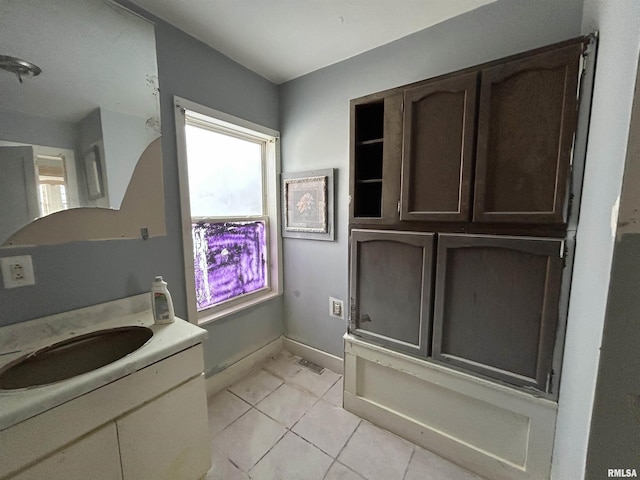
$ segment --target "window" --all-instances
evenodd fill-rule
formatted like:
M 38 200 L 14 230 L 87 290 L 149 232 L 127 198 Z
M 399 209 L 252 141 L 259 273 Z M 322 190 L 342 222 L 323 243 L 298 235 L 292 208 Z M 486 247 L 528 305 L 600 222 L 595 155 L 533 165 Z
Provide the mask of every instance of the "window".
M 35 166 L 39 197 L 40 209 L 40 215 L 45 216 L 61 210 L 69 208 L 67 196 L 67 183 L 65 165 L 65 159 L 63 155 L 55 156 L 39 155 L 35 155 Z
M 183 237 L 189 318 L 190 322 L 205 323 L 237 311 L 280 294 L 281 281 L 278 201 L 279 197 L 278 132 L 266 128 L 176 97 L 176 125 L 179 163 Z

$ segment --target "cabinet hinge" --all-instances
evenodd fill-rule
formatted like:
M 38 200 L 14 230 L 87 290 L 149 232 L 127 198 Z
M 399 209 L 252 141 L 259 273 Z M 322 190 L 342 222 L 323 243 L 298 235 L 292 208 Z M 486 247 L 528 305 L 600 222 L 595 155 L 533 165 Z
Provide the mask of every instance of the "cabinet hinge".
M 547 375 L 546 388 L 546 392 L 549 393 L 553 393 L 551 392 L 552 388 L 552 384 L 553 380 L 554 370 L 552 369 Z
M 573 203 L 574 199 L 574 195 L 572 192 L 569 196 L 568 203 L 568 215 L 569 217 L 572 213 Z
M 562 260 L 562 268 L 565 268 L 567 263 L 568 252 L 568 248 L 567 243 L 564 239 L 561 243 L 560 250 L 560 257 Z
M 350 298 L 350 308 L 349 313 L 348 326 L 349 332 L 355 330 L 356 305 L 354 298 Z
M 399 200 L 397 203 L 397 213 L 400 214 L 401 212 L 401 203 Z

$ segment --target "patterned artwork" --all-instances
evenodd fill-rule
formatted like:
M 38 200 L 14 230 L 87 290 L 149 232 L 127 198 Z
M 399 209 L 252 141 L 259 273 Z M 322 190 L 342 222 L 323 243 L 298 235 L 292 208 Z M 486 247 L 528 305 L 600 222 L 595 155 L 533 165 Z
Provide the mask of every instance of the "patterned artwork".
M 229 299 L 267 287 L 267 264 L 266 260 L 267 250 L 265 228 L 265 223 L 260 221 L 248 222 L 200 223 L 192 225 L 197 310 L 200 311 Z
M 315 176 L 313 177 L 295 178 L 285 179 L 284 183 L 285 213 L 285 231 L 326 233 L 328 228 L 327 217 L 327 176 Z

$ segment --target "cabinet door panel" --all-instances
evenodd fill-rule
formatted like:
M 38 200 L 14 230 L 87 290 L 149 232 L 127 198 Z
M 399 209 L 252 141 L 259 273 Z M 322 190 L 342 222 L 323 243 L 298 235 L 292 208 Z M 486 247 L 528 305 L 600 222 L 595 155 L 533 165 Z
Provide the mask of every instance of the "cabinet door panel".
M 426 355 L 429 343 L 428 336 L 430 326 L 433 234 L 352 230 L 351 270 L 351 332 L 404 352 Z
M 126 480 L 132 479 L 139 480 L 176 479 L 195 480 L 203 477 L 210 468 L 210 456 L 206 396 L 203 375 L 199 375 L 117 420 L 117 424 L 123 475 Z
M 111 422 L 44 459 L 39 461 L 11 478 L 13 480 L 84 480 L 88 479 L 97 480 L 122 480 L 117 433 L 115 423 Z
M 433 82 L 404 91 L 404 122 L 402 176 L 402 197 L 401 220 L 448 221 L 469 221 L 471 180 L 474 140 L 477 72 L 471 73 Z
M 531 386 L 544 391 L 551 367 L 557 319 L 562 266 L 560 255 L 562 241 L 553 239 L 472 235 L 439 235 L 434 322 L 433 357 L 441 361 L 521 386 Z
M 582 48 L 580 44 L 526 58 L 482 70 L 479 110 L 475 189 L 474 222 L 563 223 L 573 139 L 577 117 L 576 97 L 579 65 Z

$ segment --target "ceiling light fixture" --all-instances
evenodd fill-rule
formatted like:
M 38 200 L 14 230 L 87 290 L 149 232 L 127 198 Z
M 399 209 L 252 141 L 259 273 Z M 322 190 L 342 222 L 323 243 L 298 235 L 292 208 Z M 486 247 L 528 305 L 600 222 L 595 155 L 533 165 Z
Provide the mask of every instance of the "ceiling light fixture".
M 0 68 L 8 72 L 13 73 L 16 75 L 20 83 L 23 83 L 23 77 L 37 76 L 43 71 L 34 64 L 21 59 L 9 56 L 0 55 Z

